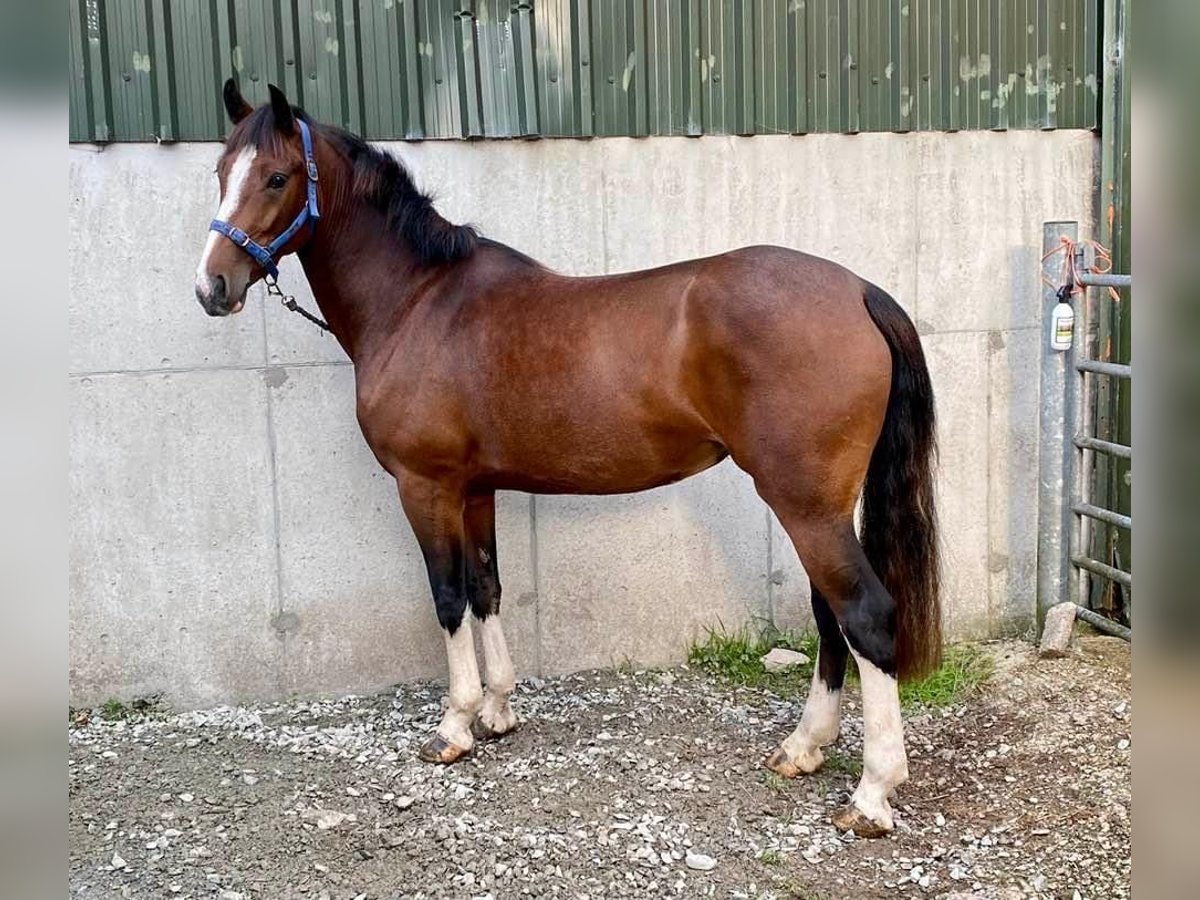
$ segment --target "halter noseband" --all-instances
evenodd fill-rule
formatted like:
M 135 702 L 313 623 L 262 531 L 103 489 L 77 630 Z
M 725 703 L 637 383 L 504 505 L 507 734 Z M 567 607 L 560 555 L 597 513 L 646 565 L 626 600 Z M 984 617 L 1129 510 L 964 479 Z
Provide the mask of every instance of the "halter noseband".
M 304 150 L 307 181 L 307 202 L 288 228 L 265 247 L 252 240 L 246 232 L 223 220 L 213 218 L 209 228 L 224 235 L 250 255 L 273 279 L 278 277 L 278 270 L 275 258 L 278 253 L 299 230 L 307 224 L 315 225 L 320 216 L 317 204 L 317 191 L 318 173 L 313 150 L 312 138 L 309 126 L 297 117 L 296 122 L 299 128 Z

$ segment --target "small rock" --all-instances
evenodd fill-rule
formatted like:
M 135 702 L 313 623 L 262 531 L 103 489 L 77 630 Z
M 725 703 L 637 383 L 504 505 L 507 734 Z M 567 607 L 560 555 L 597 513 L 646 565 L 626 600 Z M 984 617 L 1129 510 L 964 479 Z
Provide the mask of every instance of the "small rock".
M 702 853 L 688 852 L 685 858 L 685 865 L 690 869 L 698 871 L 710 871 L 717 865 L 717 861 L 712 857 Z
M 935 825 L 938 827 L 942 827 L 946 825 L 946 820 L 943 814 L 938 813 L 935 818 Z
M 127 862 L 120 856 L 119 852 L 114 852 L 111 861 L 112 868 L 118 870 L 127 868 Z
M 1117 749 L 1122 751 L 1127 750 L 1130 746 L 1130 739 L 1123 738 L 1118 741 L 1117 745 Z
M 791 650 L 775 647 L 760 659 L 767 672 L 775 673 L 785 671 L 792 668 L 808 664 L 811 660 L 805 654 Z
M 319 809 L 308 809 L 301 814 L 304 819 L 315 822 L 319 830 L 328 830 L 336 827 L 345 821 L 356 821 L 356 816 L 335 810 Z
M 243 782 L 248 786 L 252 786 L 257 784 L 259 780 L 255 775 L 249 774 L 244 774 L 242 777 Z
M 190 793 L 185 792 L 178 795 L 178 799 L 184 803 L 191 803 L 194 799 L 194 795 Z
M 411 796 L 402 796 L 395 799 L 395 806 L 402 810 L 407 809 L 413 805 L 415 801 Z
M 1059 658 L 1066 655 L 1072 639 L 1076 612 L 1076 605 L 1067 601 L 1051 607 L 1046 615 L 1038 654 L 1043 658 Z

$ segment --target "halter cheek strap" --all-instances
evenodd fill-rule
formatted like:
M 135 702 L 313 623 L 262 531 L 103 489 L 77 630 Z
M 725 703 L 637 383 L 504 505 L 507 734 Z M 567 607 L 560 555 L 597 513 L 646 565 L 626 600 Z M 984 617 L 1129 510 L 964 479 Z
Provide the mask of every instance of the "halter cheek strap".
M 247 253 L 274 279 L 278 276 L 276 257 L 282 248 L 306 225 L 314 226 L 320 215 L 317 204 L 317 193 L 318 173 L 313 148 L 311 132 L 307 123 L 297 118 L 296 123 L 299 128 L 303 144 L 307 182 L 307 197 L 306 204 L 286 230 L 265 246 L 256 242 L 244 231 L 223 220 L 213 219 L 209 228 L 226 236 Z

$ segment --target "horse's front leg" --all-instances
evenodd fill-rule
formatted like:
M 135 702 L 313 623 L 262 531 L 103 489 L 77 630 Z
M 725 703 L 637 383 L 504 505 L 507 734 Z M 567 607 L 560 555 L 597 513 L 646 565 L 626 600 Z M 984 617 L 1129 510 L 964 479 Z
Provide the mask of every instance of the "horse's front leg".
M 460 490 L 429 479 L 403 476 L 397 478 L 401 501 L 424 556 L 437 615 L 446 643 L 449 677 L 449 704 L 435 733 L 421 748 L 420 755 L 425 761 L 449 764 L 469 753 L 474 744 L 472 724 L 484 703 L 470 621 L 466 613 L 469 601 L 465 562 L 466 541 L 464 521 L 464 496 Z
M 515 685 L 515 674 L 500 620 L 501 588 L 498 569 L 495 527 L 495 493 L 468 495 L 465 506 L 464 517 L 467 542 L 466 565 L 469 602 L 480 629 L 486 687 L 481 710 L 473 725 L 474 736 L 479 739 L 496 738 L 514 729 L 518 721 L 508 702 Z

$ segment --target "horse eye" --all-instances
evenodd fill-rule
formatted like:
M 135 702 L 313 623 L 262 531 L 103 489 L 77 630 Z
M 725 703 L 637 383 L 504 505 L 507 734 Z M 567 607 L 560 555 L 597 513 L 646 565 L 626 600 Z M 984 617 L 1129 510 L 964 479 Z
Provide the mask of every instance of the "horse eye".
M 287 176 L 281 173 L 276 173 L 271 175 L 268 181 L 268 187 L 272 189 L 280 189 L 287 183 Z

